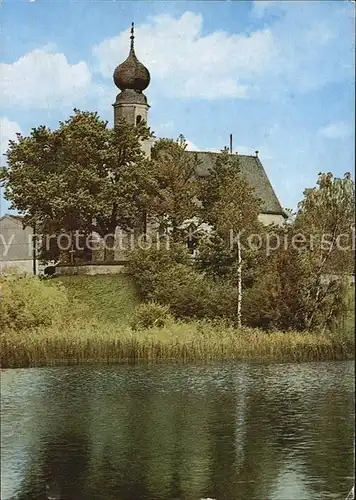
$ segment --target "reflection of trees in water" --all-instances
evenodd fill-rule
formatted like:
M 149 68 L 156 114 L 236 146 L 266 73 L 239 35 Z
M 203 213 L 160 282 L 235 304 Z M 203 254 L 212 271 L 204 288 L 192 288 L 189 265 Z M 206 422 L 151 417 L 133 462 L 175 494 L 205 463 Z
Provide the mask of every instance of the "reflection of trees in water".
M 314 410 L 308 422 L 308 430 L 309 442 L 308 448 L 301 450 L 302 458 L 304 465 L 304 474 L 309 477 L 310 487 L 317 493 L 324 491 L 337 496 L 345 497 L 354 483 L 354 456 L 353 451 L 354 429 L 353 425 L 354 417 L 354 402 L 348 389 L 341 386 L 330 390 L 324 394 L 320 394 L 319 400 L 315 402 Z M 345 479 L 345 472 L 349 474 L 349 480 Z M 314 478 L 320 478 L 317 483 Z
M 295 423 L 286 419 L 286 411 L 290 402 L 281 398 L 277 401 L 270 401 L 268 394 L 262 389 L 257 391 L 249 389 L 246 399 L 245 417 L 246 427 L 243 446 L 243 460 L 234 482 L 234 488 L 238 493 L 234 498 L 264 499 L 270 498 L 282 465 L 288 453 L 287 443 L 284 442 L 284 436 L 293 432 Z
M 212 490 L 211 495 L 215 498 L 235 498 L 235 496 L 231 496 L 231 492 L 234 487 L 235 479 L 235 419 L 233 418 L 236 401 L 234 395 L 234 391 L 230 392 L 225 392 L 211 401 L 211 418 L 208 429 L 212 446 L 212 459 L 210 481 Z
M 206 422 L 208 418 L 208 398 L 189 393 L 182 387 L 178 393 L 176 384 L 167 382 L 164 393 L 154 385 L 155 380 L 146 381 L 142 391 L 142 380 L 131 380 L 130 390 L 115 402 L 109 396 L 107 406 L 105 402 L 108 393 L 104 393 L 99 419 L 92 419 L 91 435 L 94 436 L 91 461 L 91 469 L 94 473 L 94 479 L 98 492 L 101 484 L 111 483 L 112 492 L 121 492 L 123 497 L 128 498 L 169 498 L 173 496 L 181 499 L 190 492 L 200 492 L 208 467 L 205 462 L 209 460 L 210 453 L 207 449 L 206 430 Z M 110 454 L 110 468 L 111 480 L 105 477 L 108 467 L 103 465 L 103 457 Z M 107 492 L 105 498 L 116 498 L 114 493 Z M 98 404 L 91 410 L 98 414 Z M 102 425 L 104 421 L 111 423 L 107 426 Z
M 176 413 L 177 417 L 172 423 L 175 432 L 174 439 L 174 453 L 173 457 L 172 470 L 175 475 L 172 485 L 172 495 L 177 498 L 200 498 L 201 494 L 208 486 L 211 455 L 211 441 L 207 433 L 208 424 L 212 417 L 209 405 L 209 401 L 213 395 L 208 391 L 205 395 L 199 395 L 187 392 L 182 396 L 181 401 L 175 403 Z
M 283 433 L 287 434 L 293 431 L 294 422 L 284 422 L 283 426 L 278 425 L 286 415 L 286 411 L 291 401 L 287 401 L 282 398 L 276 401 L 271 401 L 263 386 L 263 381 L 259 381 L 263 387 L 257 389 L 257 385 L 251 383 L 245 390 L 241 387 L 233 398 L 234 390 L 225 395 L 224 399 L 216 399 L 213 403 L 216 418 L 211 421 L 210 431 L 214 445 L 213 453 L 214 463 L 212 470 L 212 484 L 217 485 L 213 490 L 213 497 L 219 499 L 264 499 L 271 498 L 271 493 L 273 489 L 287 450 L 283 441 Z M 235 405 L 242 414 L 235 414 L 233 418 Z M 239 404 L 243 398 L 244 404 Z
M 240 474 L 241 486 L 244 491 L 240 498 L 272 498 L 282 470 L 298 468 L 309 491 L 308 498 L 319 498 L 321 493 L 339 495 L 345 493 L 352 482 L 345 482 L 345 470 L 353 474 L 352 438 L 353 434 L 353 399 L 350 386 L 342 377 L 332 376 L 323 378 L 317 367 L 315 373 L 310 372 L 301 381 L 287 376 L 284 381 L 260 377 L 250 384 L 251 391 L 247 398 L 248 402 L 245 418 L 247 423 L 246 447 L 242 470 Z M 303 364 L 301 369 L 293 368 L 292 373 L 296 370 L 303 372 Z M 295 491 L 301 486 L 296 484 Z
M 57 486 L 61 494 L 61 499 L 81 498 L 87 468 L 88 446 L 89 446 L 86 421 L 81 416 L 82 412 L 91 396 L 91 376 L 88 370 L 87 378 L 82 378 L 82 370 L 72 369 L 61 370 L 57 369 L 41 369 L 47 376 L 42 380 L 32 412 L 34 438 L 36 442 L 35 452 L 30 458 L 19 498 L 29 500 L 40 500 L 46 497 L 46 484 L 52 493 L 57 492 Z M 76 479 L 72 486 L 72 478 Z
M 73 433 L 69 431 L 58 429 L 58 433 L 51 438 L 47 438 L 43 448 L 40 460 L 31 463 L 32 468 L 29 468 L 27 475 L 22 485 L 22 490 L 19 496 L 15 497 L 19 500 L 41 500 L 46 498 L 46 485 L 49 486 L 53 496 L 54 492 L 60 492 L 60 500 L 71 499 L 83 499 L 88 497 L 84 494 L 88 464 L 88 445 L 87 436 L 81 432 Z
M 268 375 L 264 381 L 260 374 L 247 372 L 248 384 L 237 389 L 232 377 L 226 377 L 223 388 L 208 381 L 208 368 L 201 374 L 202 382 L 199 387 L 187 386 L 187 380 L 176 370 L 174 378 L 166 377 L 162 383 L 152 371 L 134 372 L 128 369 L 102 371 L 100 375 L 93 369 L 80 372 L 85 381 L 76 380 L 75 372 L 61 381 L 53 380 L 43 400 L 52 404 L 46 425 L 41 427 L 43 435 L 37 437 L 43 443 L 41 453 L 30 465 L 20 500 L 41 500 L 45 482 L 51 478 L 59 483 L 62 493 L 61 499 L 75 500 L 166 499 L 170 498 L 193 499 L 209 496 L 216 499 L 257 500 L 272 498 L 279 474 L 295 457 L 303 466 L 304 477 L 319 478 L 327 491 L 338 493 L 345 490 L 340 482 L 346 468 L 352 470 L 352 456 L 344 456 L 350 448 L 352 425 L 349 417 L 352 403 L 349 392 L 337 389 L 307 394 L 281 384 L 271 385 Z M 345 419 L 340 419 L 340 407 L 345 407 Z
M 46 375 L 38 369 L 32 372 L 25 370 L 5 370 L 1 375 L 1 471 L 2 475 L 1 492 L 3 498 L 13 498 L 25 481 L 28 462 L 35 463 L 38 456 L 38 433 L 33 432 L 33 426 L 31 421 L 41 407 L 38 403 L 36 387 L 43 387 L 46 382 Z M 13 401 L 17 402 L 14 406 Z M 27 402 L 24 406 L 23 401 Z

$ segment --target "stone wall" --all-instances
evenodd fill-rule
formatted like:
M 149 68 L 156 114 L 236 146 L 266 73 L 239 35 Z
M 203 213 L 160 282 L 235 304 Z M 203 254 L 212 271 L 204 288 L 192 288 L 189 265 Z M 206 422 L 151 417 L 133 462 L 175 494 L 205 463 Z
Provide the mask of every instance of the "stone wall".
M 21 273 L 32 274 L 33 274 L 33 261 L 31 260 L 14 260 L 8 261 L 4 260 L 0 260 L 0 274 L 2 274 L 8 272 L 12 270 L 15 270 Z M 37 261 L 36 263 L 36 271 L 37 273 L 39 267 L 39 263 Z
M 61 275 L 106 275 L 123 274 L 127 273 L 127 266 L 123 263 L 119 263 L 115 264 L 98 264 L 76 265 L 60 265 L 56 266 L 56 274 Z

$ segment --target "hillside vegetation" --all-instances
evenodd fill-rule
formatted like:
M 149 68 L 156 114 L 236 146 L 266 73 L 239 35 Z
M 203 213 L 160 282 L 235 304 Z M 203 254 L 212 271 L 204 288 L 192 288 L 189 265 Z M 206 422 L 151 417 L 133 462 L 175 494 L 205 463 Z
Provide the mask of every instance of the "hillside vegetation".
M 87 314 L 91 317 L 103 322 L 113 322 L 121 324 L 128 324 L 135 308 L 139 303 L 133 282 L 129 276 L 123 275 L 109 276 L 111 275 L 95 276 L 81 276 L 62 276 L 48 282 L 54 284 L 60 283 L 64 285 L 71 301 L 79 302 L 87 308 Z
M 168 315 L 158 324 L 150 315 L 162 312 L 162 306 L 136 308 L 139 303 L 133 283 L 128 276 L 70 276 L 46 280 L 30 277 L 0 278 L 0 304 L 1 364 L 3 368 L 85 363 L 107 363 L 148 361 L 153 362 L 168 361 L 208 361 L 221 360 L 288 361 L 295 362 L 330 359 L 335 360 L 352 359 L 354 355 L 354 340 L 352 335 L 344 332 L 333 333 L 293 332 L 276 331 L 267 333 L 260 330 L 245 327 L 237 328 L 221 320 L 188 320 L 183 322 Z M 132 320 L 140 312 L 141 325 L 138 329 L 132 327 Z

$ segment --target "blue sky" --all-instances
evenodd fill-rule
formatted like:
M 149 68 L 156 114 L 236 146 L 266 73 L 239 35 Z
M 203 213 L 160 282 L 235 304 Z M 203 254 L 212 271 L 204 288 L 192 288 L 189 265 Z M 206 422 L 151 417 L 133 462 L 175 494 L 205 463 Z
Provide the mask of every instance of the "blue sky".
M 32 127 L 42 124 L 55 128 L 59 121 L 68 117 L 74 107 L 97 111 L 112 124 L 113 117 L 112 105 L 118 91 L 112 81 L 112 70 L 128 55 L 130 23 L 136 21 L 136 54 L 151 72 L 151 83 L 146 92 L 150 105 L 149 124 L 158 137 L 176 137 L 182 132 L 193 150 L 219 150 L 229 143 L 229 133 L 233 134 L 235 151 L 251 155 L 257 150 L 280 200 L 284 207 L 296 207 L 305 187 L 313 186 L 319 171 L 332 171 L 337 177 L 354 168 L 354 62 L 353 41 L 354 5 L 347 1 L 217 1 L 196 2 L 126 1 L 27 1 L 3 0 L 0 5 L 2 47 L 0 75 L 1 152 L 6 151 L 8 141 L 18 130 L 27 135 Z M 8 203 L 0 198 L 0 215 L 8 211 Z

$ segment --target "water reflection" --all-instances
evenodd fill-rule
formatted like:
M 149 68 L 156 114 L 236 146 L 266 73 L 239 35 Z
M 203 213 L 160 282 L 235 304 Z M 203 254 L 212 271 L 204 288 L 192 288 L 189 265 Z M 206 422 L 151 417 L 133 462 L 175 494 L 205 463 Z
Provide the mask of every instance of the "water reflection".
M 95 367 L 7 370 L 2 373 L 2 499 L 39 500 L 46 498 L 46 488 L 54 498 L 59 488 L 62 500 L 198 499 L 208 497 L 220 500 L 292 500 L 337 498 L 348 493 L 353 481 L 353 364 L 347 362 L 292 365 L 217 364 L 206 366 L 187 366 Z

